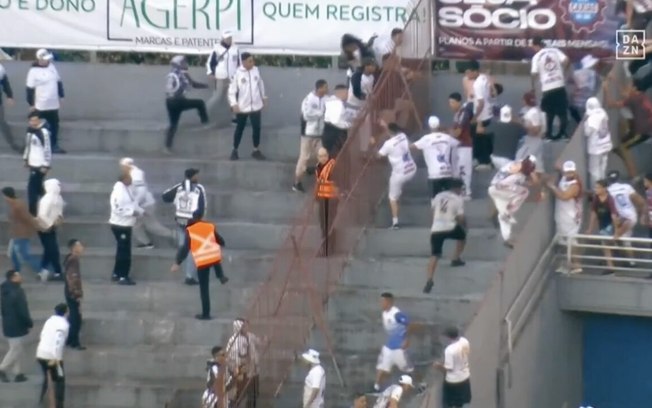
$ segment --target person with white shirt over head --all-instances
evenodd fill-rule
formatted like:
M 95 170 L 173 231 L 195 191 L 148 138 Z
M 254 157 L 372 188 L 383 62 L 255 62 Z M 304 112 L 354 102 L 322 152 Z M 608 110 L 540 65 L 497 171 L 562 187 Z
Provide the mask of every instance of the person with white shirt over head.
M 313 349 L 310 349 L 302 354 L 302 358 L 306 363 L 310 365 L 310 369 L 304 381 L 304 387 L 302 407 L 305 408 L 325 408 L 324 397 L 326 383 L 325 371 L 320 362 L 320 353 Z
M 410 152 L 410 142 L 407 136 L 401 128 L 395 123 L 386 124 L 383 120 L 380 125 L 385 128 L 390 135 L 390 139 L 386 141 L 378 151 L 378 155 L 382 157 L 387 157 L 392 169 L 391 175 L 389 181 L 388 197 L 392 216 L 392 222 L 391 229 L 399 229 L 399 200 L 402 194 L 404 184 L 413 179 L 417 171 L 417 167 Z
M 130 174 L 132 181 L 131 188 L 138 205 L 144 210 L 144 214 L 138 220 L 133 230 L 133 234 L 137 242 L 139 242 L 137 247 L 149 249 L 154 248 L 151 238 L 148 234 L 149 233 L 168 239 L 174 238 L 174 233 L 160 223 L 156 216 L 156 202 L 152 193 L 149 191 L 145 176 L 145 172 L 136 166 L 132 158 L 125 157 L 120 160 L 120 166 L 123 174 Z
M 428 126 L 432 132 L 422 137 L 416 142 L 409 146 L 422 151 L 427 166 L 429 183 L 431 190 L 431 198 L 433 198 L 440 192 L 446 190 L 450 180 L 458 175 L 459 167 L 457 163 L 458 157 L 457 149 L 461 143 L 457 139 L 445 133 L 438 131 L 440 124 L 439 118 L 435 116 L 431 116 L 428 120 Z
M 531 61 L 532 89 L 535 90 L 535 80 L 538 78 L 541 88 L 542 95 L 541 102 L 541 107 L 546 115 L 546 138 L 553 140 L 557 140 L 563 137 L 568 137 L 566 130 L 568 123 L 568 107 L 569 103 L 566 88 L 565 72 L 569 63 L 569 59 L 563 52 L 556 48 L 552 47 L 546 47 L 542 37 L 535 37 L 532 41 L 532 48 L 536 52 Z M 556 136 L 552 136 L 554 119 L 556 116 L 559 120 L 559 130 Z
M 409 390 L 414 389 L 413 379 L 408 375 L 402 375 L 399 379 L 398 384 L 394 384 L 384 390 L 382 394 L 377 399 L 373 407 L 374 408 L 399 408 L 399 404 L 404 394 Z
M 217 121 L 217 126 L 223 126 L 228 124 L 229 109 L 225 106 L 220 106 L 227 98 L 228 89 L 230 80 L 234 77 L 237 69 L 241 64 L 239 47 L 233 41 L 233 32 L 226 30 L 222 32 L 220 42 L 215 45 L 208 58 L 206 64 L 207 74 L 210 80 L 215 81 L 213 94 L 206 104 L 209 111 L 213 111 L 218 110 Z
M 464 213 L 464 202 L 462 194 L 463 182 L 457 179 L 452 179 L 448 186 L 448 190 L 438 193 L 436 197 L 432 199 L 431 205 L 433 210 L 433 220 L 430 239 L 431 254 L 428 266 L 428 278 L 425 286 L 423 290 L 424 293 L 430 293 L 432 289 L 434 277 L 438 262 L 441 257 L 443 249 L 443 245 L 446 240 L 451 239 L 456 241 L 456 247 L 455 254 L 451 263 L 451 267 L 457 267 L 464 266 L 465 262 L 460 258 L 466 243 L 467 228 Z
M 597 98 L 591 97 L 586 102 L 586 120 L 584 124 L 584 133 L 587 138 L 588 164 L 588 170 L 590 178 L 591 187 L 593 188 L 597 181 L 605 178 L 608 162 L 608 157 L 613 147 L 609 123 L 609 119 L 608 115 Z
M 110 227 L 116 241 L 116 250 L 115 261 L 111 279 L 121 285 L 134 285 L 135 283 L 130 279 L 132 238 L 132 231 L 138 220 L 144 213 L 131 189 L 132 179 L 129 174 L 122 174 L 119 180 L 114 185 L 110 198 L 110 203 L 111 213 L 109 221 Z
M 62 81 L 57 69 L 52 62 L 53 56 L 47 49 L 39 49 L 36 53 L 36 62 L 33 63 L 28 73 L 26 82 L 27 92 L 27 102 L 30 107 L 30 111 L 38 112 L 41 118 L 47 121 L 48 126 L 51 132 L 51 146 L 52 152 L 62 154 L 67 153 L 58 145 L 59 121 L 59 110 L 63 99 L 65 95 Z
M 242 64 L 237 70 L 231 81 L 228 91 L 228 97 L 231 108 L 236 116 L 236 127 L 234 133 L 233 150 L 231 154 L 231 160 L 239 160 L 238 150 L 247 121 L 248 119 L 252 126 L 253 148 L 252 157 L 257 160 L 265 160 L 265 156 L 259 150 L 261 131 L 262 110 L 267 104 L 267 99 L 264 82 L 261 76 L 259 69 L 255 65 L 254 57 L 249 53 L 245 52 L 241 54 Z
M 63 358 L 63 354 L 69 331 L 69 323 L 67 319 L 68 309 L 66 303 L 60 303 L 54 307 L 54 315 L 47 319 L 40 334 L 40 337 L 36 352 L 36 359 L 43 373 L 43 381 L 40 396 L 40 400 L 41 404 L 47 392 L 49 396 L 49 407 L 54 408 L 64 408 L 65 380 L 65 376 Z M 53 389 L 49 389 L 49 384 L 51 384 Z
M 308 168 L 308 161 L 315 160 L 318 151 L 322 146 L 321 139 L 324 132 L 325 122 L 325 105 L 328 92 L 328 84 L 325 80 L 321 79 L 316 81 L 314 90 L 309 93 L 303 100 L 301 106 L 301 138 L 299 156 L 295 172 L 295 178 L 292 190 L 299 192 L 306 192 L 301 181 Z
M 43 249 L 43 253 L 41 263 L 41 270 L 39 274 L 42 281 L 47 281 L 49 278 L 49 268 L 51 267 L 54 273 L 53 280 L 63 280 L 60 258 L 60 253 L 57 235 L 57 228 L 63 223 L 63 212 L 65 203 L 61 195 L 61 186 L 59 180 L 55 179 L 49 179 L 44 182 L 45 193 L 38 203 L 38 210 L 36 219 L 39 229 L 38 233 Z
M 444 351 L 444 361 L 435 363 L 435 367 L 445 372 L 443 392 L 444 408 L 461 408 L 465 405 L 471 403 L 470 366 L 469 368 L 470 350 L 470 342 L 464 337 L 460 336 L 459 331 L 456 327 L 450 327 L 445 330 L 445 336 L 450 343 L 446 347 Z
M 51 166 L 52 157 L 51 152 L 50 132 L 45 126 L 42 120 L 37 112 L 30 112 L 28 120 L 28 127 L 26 135 L 25 146 L 23 157 L 26 166 L 30 172 L 27 188 L 28 207 L 31 214 L 35 216 L 37 213 L 38 200 L 44 195 L 43 181 Z
M 634 228 L 639 220 L 640 215 L 640 224 L 646 226 L 648 221 L 647 218 L 647 207 L 645 199 L 637 193 L 635 189 L 629 184 L 621 181 L 620 173 L 614 170 L 609 172 L 607 179 L 609 185 L 607 189 L 614 202 L 618 216 L 618 224 L 615 229 L 614 239 L 618 240 L 622 237 L 628 238 L 632 237 Z M 633 260 L 634 254 L 631 248 L 631 242 L 621 241 L 629 258 Z M 629 264 L 633 264 L 632 260 Z
M 491 80 L 488 75 L 480 71 L 480 64 L 474 60 L 469 63 L 469 68 L 466 73 L 466 76 L 473 81 L 473 93 L 472 91 L 475 124 L 472 128 L 473 149 L 474 157 L 478 163 L 477 170 L 487 170 L 491 168 L 491 156 L 493 149 L 493 135 L 486 130 L 489 125 L 493 116 L 492 95 L 492 90 L 493 86 Z

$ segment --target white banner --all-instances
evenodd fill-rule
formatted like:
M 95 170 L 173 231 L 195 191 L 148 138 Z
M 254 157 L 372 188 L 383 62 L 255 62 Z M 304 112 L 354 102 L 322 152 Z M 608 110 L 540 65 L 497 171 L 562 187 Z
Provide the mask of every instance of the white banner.
M 233 30 L 235 40 L 242 48 L 261 54 L 338 55 L 341 34 L 351 33 L 365 40 L 375 34 L 385 34 L 397 27 L 402 28 L 409 17 L 409 0 L 308 0 L 294 2 L 290 0 L 267 1 L 263 0 L 0 0 L 0 47 L 34 48 L 38 47 L 67 49 L 196 53 L 207 53 L 220 38 L 221 30 Z

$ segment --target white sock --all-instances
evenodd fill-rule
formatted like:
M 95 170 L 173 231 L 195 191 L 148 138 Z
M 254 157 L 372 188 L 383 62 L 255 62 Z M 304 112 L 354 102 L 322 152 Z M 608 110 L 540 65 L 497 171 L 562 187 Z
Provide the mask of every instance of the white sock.
M 398 217 L 393 217 L 392 220 L 393 225 L 397 225 L 398 223 Z
M 379 384 L 374 384 L 374 388 L 376 391 L 380 391 L 380 387 Z

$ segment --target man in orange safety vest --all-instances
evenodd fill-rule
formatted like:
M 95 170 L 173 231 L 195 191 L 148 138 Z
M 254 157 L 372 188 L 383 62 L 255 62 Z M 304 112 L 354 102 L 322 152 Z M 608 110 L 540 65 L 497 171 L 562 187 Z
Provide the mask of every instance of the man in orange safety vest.
M 319 206 L 319 217 L 322 234 L 322 243 L 320 255 L 327 256 L 333 253 L 334 249 L 334 231 L 331 231 L 334 219 L 335 219 L 337 210 L 337 199 L 339 195 L 337 186 L 333 180 L 333 171 L 336 161 L 331 157 L 326 149 L 322 147 L 318 152 L 318 164 L 316 170 L 316 175 L 315 196 Z

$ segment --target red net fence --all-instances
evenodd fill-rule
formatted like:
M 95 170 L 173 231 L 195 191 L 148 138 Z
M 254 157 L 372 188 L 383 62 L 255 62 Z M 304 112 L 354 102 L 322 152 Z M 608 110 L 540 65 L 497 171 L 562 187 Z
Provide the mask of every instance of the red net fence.
M 386 122 L 394 121 L 403 127 L 412 131 L 419 130 L 429 108 L 431 37 L 431 1 L 423 0 L 415 5 L 405 28 L 405 41 L 398 53 L 385 62 L 372 95 L 349 130 L 347 139 L 336 157 L 336 164 L 332 173 L 339 190 L 339 198 L 328 203 L 329 221 L 323 230 L 320 220 L 324 210 L 311 193 L 306 194 L 305 202 L 276 255 L 267 279 L 259 288 L 252 300 L 245 316 L 249 322 L 250 331 L 264 340 L 263 345 L 257 350 L 259 381 L 258 406 L 272 407 L 276 397 L 285 383 L 296 359 L 304 349 L 313 329 L 317 327 L 326 338 L 326 344 L 330 344 L 328 325 L 325 316 L 325 307 L 329 297 L 336 288 L 351 256 L 367 226 L 374 221 L 376 208 L 385 195 L 388 177 L 387 167 L 375 159 L 376 146 L 384 141 L 378 122 L 382 117 Z M 328 256 L 323 256 L 321 250 L 327 241 L 330 248 Z M 323 360 L 333 357 L 324 355 Z

